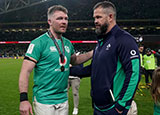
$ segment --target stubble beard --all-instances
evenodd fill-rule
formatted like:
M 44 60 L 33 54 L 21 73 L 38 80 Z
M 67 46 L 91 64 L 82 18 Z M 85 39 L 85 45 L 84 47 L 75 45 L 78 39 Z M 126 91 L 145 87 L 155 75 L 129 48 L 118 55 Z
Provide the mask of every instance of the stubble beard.
M 106 23 L 104 24 L 99 28 L 98 27 L 95 31 L 97 35 L 104 35 L 106 32 L 108 28 L 108 24 Z
M 59 35 L 61 35 L 65 33 L 66 33 L 66 29 L 65 31 L 60 31 L 54 30 L 55 33 Z

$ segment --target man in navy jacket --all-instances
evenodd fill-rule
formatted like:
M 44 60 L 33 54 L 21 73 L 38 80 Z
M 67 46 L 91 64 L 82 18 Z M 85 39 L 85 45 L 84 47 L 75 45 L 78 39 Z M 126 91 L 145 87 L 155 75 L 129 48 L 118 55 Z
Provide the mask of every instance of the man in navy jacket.
M 125 31 L 119 28 L 116 22 L 116 8 L 111 2 L 106 1 L 100 2 L 95 5 L 93 9 L 94 11 L 93 16 L 96 29 L 95 31 L 98 36 L 98 42 L 94 52 L 92 61 L 90 65 L 84 68 L 71 70 L 71 75 L 83 76 L 91 74 L 91 93 L 92 99 L 94 103 L 94 115 L 120 115 L 118 114 L 126 115 L 129 109 L 137 87 L 139 82 L 140 76 L 140 57 L 137 44 L 135 40 L 132 35 Z

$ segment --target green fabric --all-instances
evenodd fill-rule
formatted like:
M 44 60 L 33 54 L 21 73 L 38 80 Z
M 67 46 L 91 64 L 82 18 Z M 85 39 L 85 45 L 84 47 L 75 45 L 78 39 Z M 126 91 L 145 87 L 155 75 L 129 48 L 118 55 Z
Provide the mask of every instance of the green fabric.
M 100 45 L 101 47 L 103 44 L 103 38 L 101 39 L 99 39 Z
M 134 59 L 130 62 L 132 62 L 132 72 L 133 72 L 131 76 L 129 84 L 125 93 L 122 99 L 120 100 L 117 99 L 119 99 L 119 95 L 123 87 L 124 81 L 126 77 L 126 76 L 122 67 L 122 65 L 118 59 L 117 68 L 116 74 L 114 78 L 113 89 L 113 93 L 116 101 L 118 100 L 118 102 L 121 106 L 125 107 L 127 101 L 131 99 L 133 95 L 136 88 L 136 84 L 138 83 L 139 77 L 139 59 Z
M 128 87 L 122 99 L 123 100 L 119 100 L 118 103 L 123 106 L 127 105 L 126 104 L 125 102 L 126 102 L 131 99 L 133 95 L 136 88 L 136 86 L 139 80 L 139 68 L 140 70 L 139 65 L 139 59 L 133 59 L 132 61 L 131 59 L 132 65 L 132 73 Z
M 107 111 L 113 108 L 115 105 L 113 105 L 110 107 L 106 109 L 102 109 L 98 108 L 94 103 L 94 106 L 97 110 L 102 111 Z
M 143 57 L 143 63 L 144 61 L 143 65 L 144 63 L 144 68 L 147 70 L 152 70 L 156 68 L 155 58 L 154 54 L 152 54 L 149 56 L 147 56 L 146 53 Z
M 63 37 L 62 38 L 64 43 L 65 51 L 65 56 L 66 60 L 64 64 L 65 68 L 65 71 L 63 72 L 60 71 L 60 68 L 62 64 L 60 63 L 60 59 L 58 51 L 53 41 L 49 36 L 47 33 L 45 33 L 36 39 L 32 41 L 27 51 L 26 56 L 28 56 L 33 58 L 38 61 L 34 69 L 34 82 L 33 93 L 33 97 L 35 96 L 38 102 L 45 104 L 56 104 L 65 102 L 67 99 L 67 88 L 69 72 L 69 68 L 70 58 L 73 53 L 74 53 L 74 49 L 73 46 L 70 41 Z M 62 52 L 62 47 L 61 40 L 56 40 Z
M 117 101 L 119 97 L 119 93 L 121 92 L 124 82 L 125 78 L 125 74 L 123 70 L 122 65 L 119 59 L 118 57 L 118 59 L 117 68 L 115 78 L 114 76 L 113 87 L 113 93 L 116 101 Z
M 160 105 L 154 104 L 154 115 L 160 115 Z

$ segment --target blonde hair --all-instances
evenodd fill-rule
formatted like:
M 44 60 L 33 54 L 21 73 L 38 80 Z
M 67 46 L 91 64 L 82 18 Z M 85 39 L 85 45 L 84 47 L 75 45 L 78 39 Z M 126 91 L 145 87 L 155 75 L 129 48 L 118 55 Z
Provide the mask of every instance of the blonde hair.
M 64 7 L 61 5 L 55 5 L 53 6 L 52 6 L 49 8 L 48 9 L 47 15 L 49 20 L 51 16 L 57 11 L 61 11 L 65 13 L 66 14 L 68 14 L 68 10 Z
M 151 90 L 151 94 L 153 99 L 155 103 L 160 103 L 160 67 L 157 67 L 153 73 L 152 79 Z

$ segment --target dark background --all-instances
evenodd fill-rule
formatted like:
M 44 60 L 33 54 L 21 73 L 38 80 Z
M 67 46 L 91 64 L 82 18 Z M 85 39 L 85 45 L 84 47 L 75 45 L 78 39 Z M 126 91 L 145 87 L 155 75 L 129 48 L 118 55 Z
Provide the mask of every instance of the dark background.
M 93 14 L 93 6 L 99 1 L 104 1 L 102 0 L 30 0 L 30 4 L 26 5 L 24 4 L 20 4 L 20 0 L 0 0 L 0 41 L 30 41 L 34 39 L 43 33 L 47 31 L 48 27 L 47 20 L 47 9 L 51 6 L 56 4 L 60 4 L 64 6 L 68 9 L 69 13 L 69 24 L 67 32 L 63 35 L 71 40 L 96 40 L 96 35 L 94 31 L 94 26 L 92 14 Z M 119 26 L 127 31 L 133 35 L 138 40 L 141 36 L 143 39 L 142 43 L 146 46 L 144 47 L 149 47 L 156 50 L 160 49 L 160 0 L 109 0 L 114 3 L 117 9 L 117 22 Z M 90 43 L 85 46 L 83 46 L 83 50 L 88 50 L 93 47 Z M 6 46 L 0 44 L 0 45 L 1 52 Z M 5 6 L 7 6 L 7 2 L 9 5 L 5 12 Z M 76 47 L 80 48 L 82 46 L 76 45 Z M 21 0 L 27 2 L 28 0 Z M 24 47 L 21 44 L 20 47 Z M 14 49 L 16 49 L 16 45 L 15 47 Z

